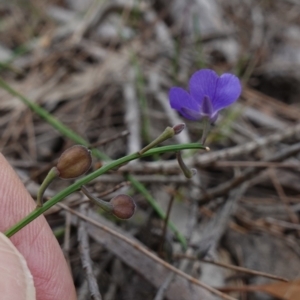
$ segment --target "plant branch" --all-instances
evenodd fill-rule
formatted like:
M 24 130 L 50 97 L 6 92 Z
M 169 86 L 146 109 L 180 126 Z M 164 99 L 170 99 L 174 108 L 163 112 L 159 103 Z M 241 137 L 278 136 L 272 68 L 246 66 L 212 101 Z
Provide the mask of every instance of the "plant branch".
M 171 152 L 188 149 L 207 149 L 200 144 L 196 143 L 192 143 L 190 144 L 172 145 L 151 149 L 145 153 L 141 155 L 137 153 L 131 154 L 116 160 L 110 162 L 99 169 L 84 177 L 74 183 L 68 187 L 57 194 L 49 200 L 41 207 L 36 208 L 36 209 L 20 221 L 5 232 L 6 237 L 10 237 L 46 211 L 54 205 L 69 195 L 79 190 L 81 186 L 87 184 L 91 181 L 103 174 L 111 170 L 118 168 L 124 164 L 128 163 L 128 162 L 139 158 Z M 132 180 L 134 179 L 131 175 L 130 178 Z M 173 227 L 172 230 L 177 229 Z

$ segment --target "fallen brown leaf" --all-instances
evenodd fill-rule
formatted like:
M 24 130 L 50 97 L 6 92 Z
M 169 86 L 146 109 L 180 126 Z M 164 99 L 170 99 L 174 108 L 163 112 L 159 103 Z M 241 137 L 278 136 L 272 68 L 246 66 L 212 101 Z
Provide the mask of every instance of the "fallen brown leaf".
M 256 286 L 254 285 L 238 287 L 228 287 L 220 288 L 219 290 L 223 292 L 235 292 L 239 291 L 244 292 L 263 292 L 271 295 L 280 299 L 287 300 L 299 300 L 300 298 L 300 279 L 297 280 L 288 282 L 279 282 L 271 284 L 264 285 L 260 285 Z

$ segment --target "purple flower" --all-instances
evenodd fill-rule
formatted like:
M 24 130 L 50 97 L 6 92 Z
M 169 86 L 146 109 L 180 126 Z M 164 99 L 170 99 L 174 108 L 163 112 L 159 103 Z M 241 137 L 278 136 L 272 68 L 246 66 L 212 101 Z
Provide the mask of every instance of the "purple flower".
M 174 87 L 170 89 L 169 94 L 170 103 L 171 107 L 179 112 L 184 117 L 191 120 L 199 120 L 204 117 L 208 117 L 211 123 L 215 122 L 218 116 L 219 111 L 235 102 L 239 97 L 241 93 L 241 85 L 239 79 L 234 75 L 226 73 L 219 77 L 213 70 L 207 69 L 202 69 L 202 70 L 195 72 L 190 79 L 189 86 L 190 93 L 179 87 Z

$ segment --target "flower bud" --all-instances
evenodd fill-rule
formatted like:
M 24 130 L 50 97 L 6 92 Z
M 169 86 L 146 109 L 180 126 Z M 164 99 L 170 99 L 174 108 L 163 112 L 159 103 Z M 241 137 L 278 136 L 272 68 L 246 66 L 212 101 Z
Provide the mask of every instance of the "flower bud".
M 112 214 L 116 217 L 120 219 L 128 219 L 132 217 L 135 211 L 136 207 L 136 205 L 133 199 L 129 196 L 124 194 L 120 194 L 113 198 L 110 202 L 112 206 Z
M 63 152 L 59 159 L 57 164 L 57 168 L 59 172 L 59 177 L 63 179 L 70 179 L 78 177 L 86 173 L 89 169 L 92 163 L 92 159 L 90 151 L 85 147 L 81 145 L 76 145 L 69 148 Z
M 145 147 L 138 152 L 140 156 L 146 152 L 150 149 L 156 146 L 166 140 L 171 138 L 175 135 L 175 131 L 173 127 L 169 127 L 169 126 L 164 130 L 165 131 L 161 134 L 155 139 Z
M 172 127 L 174 131 L 175 135 L 177 135 L 181 133 L 185 128 L 186 127 L 185 123 L 182 123 L 175 125 Z

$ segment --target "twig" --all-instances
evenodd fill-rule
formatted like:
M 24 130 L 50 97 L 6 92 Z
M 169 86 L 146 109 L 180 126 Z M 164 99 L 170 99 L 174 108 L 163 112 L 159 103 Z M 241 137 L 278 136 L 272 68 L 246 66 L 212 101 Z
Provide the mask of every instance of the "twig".
M 151 252 L 142 246 L 136 243 L 125 236 L 99 223 L 76 211 L 61 203 L 57 203 L 57 205 L 89 223 L 95 226 L 121 240 L 130 245 L 154 261 L 160 264 L 169 270 L 184 278 L 189 281 L 189 282 L 199 286 L 215 295 L 219 296 L 221 299 L 234 300 L 236 299 L 224 294 L 213 288 L 203 283 L 191 276 L 179 270 L 165 261 L 161 259 Z
M 123 284 L 120 282 L 124 282 L 124 279 L 122 278 L 124 275 L 124 270 L 122 270 L 122 265 L 121 261 L 117 258 L 114 258 L 112 265 L 111 273 L 111 282 L 107 291 L 104 296 L 104 299 L 107 300 L 113 300 L 117 298 L 116 296 L 118 286 Z
M 128 130 L 125 130 L 113 136 L 105 139 L 103 139 L 97 142 L 91 144 L 90 146 L 93 148 L 101 146 L 111 142 L 117 139 L 125 137 L 129 135 L 130 134 Z
M 195 256 L 191 256 L 183 254 L 177 254 L 176 253 L 175 258 L 184 258 L 192 260 L 197 260 L 207 263 L 222 267 L 233 270 L 239 272 L 268 278 L 281 281 L 288 282 L 289 280 L 285 278 L 267 273 L 249 269 L 247 268 L 232 265 L 219 262 L 212 261 L 207 259 L 200 259 Z
M 85 33 L 101 19 L 103 12 L 104 5 L 102 1 L 98 0 L 94 0 L 93 4 L 90 7 L 83 19 L 79 22 L 77 22 L 77 26 L 76 26 L 71 38 L 72 42 L 76 44 L 80 42 L 80 40 L 84 37 Z
M 191 158 L 185 159 L 186 166 L 192 166 L 205 167 L 210 165 L 217 161 L 224 159 L 228 159 L 242 154 L 246 155 L 259 148 L 264 147 L 271 144 L 278 143 L 284 140 L 292 137 L 300 133 L 300 122 L 294 126 L 287 127 L 283 130 L 271 135 L 264 137 L 258 138 L 253 141 L 244 144 L 221 150 L 217 151 L 204 153 L 200 155 L 195 155 Z M 123 166 L 119 171 L 128 172 L 137 172 L 166 173 L 179 173 L 179 168 L 176 160 L 168 160 L 170 161 L 158 162 L 140 162 L 139 164 Z
M 264 220 L 269 224 L 275 224 L 277 226 L 284 227 L 282 228 L 296 230 L 300 231 L 300 225 L 288 222 L 282 220 L 278 220 L 271 217 L 268 217 Z
M 130 136 L 128 137 L 127 148 L 127 152 L 128 154 L 132 153 L 137 152 L 141 149 L 142 142 L 140 137 L 141 119 L 139 108 L 139 104 L 137 98 L 136 91 L 134 87 L 134 74 L 132 68 L 128 72 L 128 80 L 123 86 L 123 91 L 125 102 L 125 119 Z
M 257 161 L 217 161 L 219 162 L 214 162 L 212 166 L 220 168 L 237 167 L 247 167 L 266 168 L 283 168 L 296 169 L 300 169 L 300 162 L 297 161 L 293 162 L 277 162 Z
M 172 273 L 170 273 L 161 286 L 158 290 L 154 299 L 155 300 L 163 300 L 165 296 L 165 293 L 167 290 L 172 281 L 173 281 L 175 274 L 173 271 Z
M 241 196 L 245 193 L 248 187 L 248 183 L 244 183 L 241 187 L 231 190 L 227 200 L 220 210 L 219 210 L 205 227 L 204 231 L 202 235 L 202 238 L 199 243 L 197 248 L 196 255 L 200 258 L 205 258 L 211 248 L 216 248 L 219 242 L 227 228 L 232 216 L 236 210 L 236 205 Z
M 199 203 L 203 204 L 207 203 L 212 199 L 219 196 L 223 195 L 227 193 L 232 189 L 237 186 L 249 179 L 253 177 L 258 172 L 257 169 L 253 168 L 248 168 L 242 172 L 239 176 L 228 181 L 218 186 L 207 191 L 207 193 L 200 197 L 199 202 Z M 270 157 L 265 159 L 265 161 L 277 162 L 285 159 L 296 154 L 300 151 L 300 143 L 298 143 L 288 147 L 281 152 L 277 153 L 274 155 Z
M 278 195 L 280 199 L 284 205 L 287 213 L 291 221 L 295 224 L 299 224 L 299 219 L 296 213 L 290 208 L 289 203 L 289 202 L 283 189 L 277 177 L 274 169 L 273 168 L 269 168 L 268 170 L 269 176 Z
M 164 246 L 167 229 L 168 222 L 169 220 L 171 210 L 174 199 L 175 198 L 174 194 L 171 194 L 171 197 L 169 201 L 167 209 L 166 216 L 164 220 L 164 222 L 161 239 L 160 243 L 160 247 L 158 252 L 161 257 L 163 257 L 164 253 Z
M 82 265 L 86 275 L 86 277 L 91 295 L 92 300 L 102 300 L 102 299 L 97 282 L 93 272 L 92 263 L 90 256 L 89 238 L 86 229 L 85 221 L 81 220 L 79 222 L 78 231 L 78 235 L 79 249 Z M 82 204 L 80 208 L 81 213 L 84 217 L 84 213 L 86 213 L 87 208 L 87 204 Z M 72 213 L 71 210 L 70 213 Z

